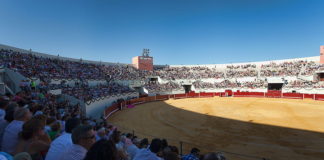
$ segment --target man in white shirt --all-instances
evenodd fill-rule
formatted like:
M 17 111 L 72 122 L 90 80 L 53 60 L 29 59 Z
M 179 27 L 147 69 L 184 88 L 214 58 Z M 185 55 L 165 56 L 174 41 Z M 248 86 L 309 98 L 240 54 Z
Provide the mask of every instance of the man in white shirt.
M 95 142 L 95 132 L 90 125 L 81 125 L 74 129 L 72 133 L 72 139 L 73 145 L 68 148 L 60 157 L 58 160 L 83 160 L 85 157 L 87 152 Z
M 65 133 L 55 139 L 51 144 L 48 152 L 46 156 L 46 160 L 56 160 L 73 144 L 72 141 L 71 134 L 73 129 L 80 125 L 81 122 L 80 119 L 76 118 L 72 118 L 68 120 L 67 121 L 65 125 Z
M 153 139 L 150 146 L 146 149 L 142 149 L 137 152 L 133 160 L 161 160 L 163 159 L 159 157 L 155 154 L 158 153 L 162 148 L 162 141 L 159 139 Z
M 137 146 L 133 144 L 130 144 L 132 145 L 128 145 L 126 148 L 126 153 L 127 151 L 128 155 L 129 160 L 133 160 L 133 159 L 136 155 L 139 150 Z

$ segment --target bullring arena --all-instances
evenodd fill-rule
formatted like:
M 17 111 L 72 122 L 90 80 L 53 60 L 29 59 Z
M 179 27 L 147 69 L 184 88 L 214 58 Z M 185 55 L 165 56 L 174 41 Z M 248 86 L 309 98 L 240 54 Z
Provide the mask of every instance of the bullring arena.
M 173 148 L 172 154 L 178 157 L 186 155 L 194 148 L 200 149 L 202 155 L 207 155 L 211 152 L 219 157 L 225 156 L 228 160 L 271 160 L 304 159 L 319 160 L 324 159 L 324 60 L 324 53 L 320 56 L 281 60 L 230 64 L 192 65 L 153 65 L 153 57 L 149 57 L 149 50 L 145 49 L 142 56 L 135 57 L 132 64 L 123 64 L 91 61 L 62 57 L 25 50 L 0 44 L 0 93 L 4 99 L 0 102 L 16 103 L 17 100 L 24 111 L 30 110 L 34 116 L 41 114 L 50 119 L 48 126 L 71 119 L 78 119 L 85 125 L 91 128 L 98 143 L 102 139 L 120 145 L 119 151 L 130 160 L 140 160 L 135 157 L 137 153 L 146 152 L 149 142 L 154 138 L 162 144 L 162 139 L 168 140 L 169 146 L 160 147 L 155 155 L 164 158 L 168 155 L 164 151 Z M 127 152 L 132 147 L 138 150 L 132 156 Z M 2 146 L 7 146 L 7 139 L 3 138 Z M 148 143 L 142 143 L 145 138 L 149 139 Z M 47 154 L 54 157 L 61 154 Z M 319 52 L 324 52 L 324 45 Z M 9 136 L 9 131 L 2 136 Z M 46 149 L 51 153 L 52 148 Z M 51 127 L 47 127 L 50 133 Z M 8 152 L 6 148 L 2 151 Z
M 109 121 L 127 132 L 130 127 L 139 135 L 146 137 L 164 137 L 170 141 L 173 145 L 178 145 L 182 141 L 184 151 L 187 152 L 194 146 L 201 148 L 203 152 L 209 152 L 217 150 L 225 152 L 226 156 L 232 159 L 260 159 L 264 158 L 273 159 L 323 159 L 324 155 L 323 151 L 324 145 L 324 128 L 323 124 L 324 120 L 324 101 L 315 101 L 310 99 L 300 100 L 293 99 L 236 97 L 215 97 L 213 98 L 202 98 L 172 99 L 142 104 L 130 109 L 126 109 L 116 113 L 109 118 Z

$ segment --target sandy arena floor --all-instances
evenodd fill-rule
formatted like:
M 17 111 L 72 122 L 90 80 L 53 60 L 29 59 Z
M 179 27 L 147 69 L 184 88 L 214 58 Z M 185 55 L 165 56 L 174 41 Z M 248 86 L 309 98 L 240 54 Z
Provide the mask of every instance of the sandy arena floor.
M 179 141 L 183 141 L 184 153 L 189 152 L 191 147 L 195 147 L 200 148 L 203 153 L 211 151 L 224 151 L 227 158 L 231 160 L 244 160 L 266 158 L 273 160 L 290 160 L 288 159 L 301 160 L 305 159 L 312 160 L 324 160 L 324 102 L 309 100 L 304 100 L 261 98 L 217 98 L 183 99 L 162 101 L 143 104 L 131 109 L 127 109 L 119 112 L 110 117 L 108 121 L 118 126 L 122 131 L 127 132 L 135 131 L 135 134 L 142 138 L 146 137 L 150 139 L 154 137 L 165 138 L 173 145 L 179 146 Z M 232 154 L 227 152 L 256 156 L 256 158 Z

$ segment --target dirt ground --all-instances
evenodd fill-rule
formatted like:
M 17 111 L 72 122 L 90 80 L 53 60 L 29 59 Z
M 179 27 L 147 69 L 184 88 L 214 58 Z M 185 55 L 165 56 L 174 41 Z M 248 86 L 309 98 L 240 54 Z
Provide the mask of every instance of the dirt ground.
M 324 102 L 320 101 L 308 100 L 281 99 L 267 98 L 224 98 L 217 97 L 213 98 L 199 98 L 171 100 L 154 102 L 138 105 L 134 108 L 121 111 L 116 113 L 107 120 L 119 127 L 124 132 L 133 132 L 141 138 L 148 138 L 150 139 L 155 137 L 167 139 L 170 144 L 178 146 L 182 141 L 184 154 L 188 153 L 192 147 L 197 147 L 204 153 L 214 151 L 222 151 L 229 160 L 245 160 L 266 158 L 273 160 L 289 160 L 287 159 L 301 160 L 305 159 L 312 160 L 320 160 L 324 159 Z

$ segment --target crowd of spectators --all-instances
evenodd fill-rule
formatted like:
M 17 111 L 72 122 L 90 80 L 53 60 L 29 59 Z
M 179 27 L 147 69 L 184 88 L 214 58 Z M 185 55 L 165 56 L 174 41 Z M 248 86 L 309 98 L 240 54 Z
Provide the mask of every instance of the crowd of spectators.
M 181 90 L 183 89 L 182 86 L 181 86 L 177 83 L 170 81 L 166 83 L 163 83 L 161 84 L 155 81 L 151 82 L 149 82 L 145 84 L 145 88 L 149 91 L 154 92 L 169 92 L 177 90 Z
M 256 67 L 256 65 L 254 64 L 246 64 L 242 65 L 227 65 L 226 68 L 229 69 L 255 69 Z
M 310 62 L 301 60 L 299 61 L 290 62 L 276 63 L 274 62 L 269 64 L 263 65 L 261 65 L 260 77 L 261 76 L 269 77 L 274 76 L 298 76 L 300 73 L 303 67 L 304 67 Z
M 288 88 L 324 88 L 324 83 L 320 83 L 312 81 L 298 80 L 294 80 L 296 81 L 289 81 L 288 84 L 287 84 L 283 87 Z
M 93 79 L 104 78 L 104 76 L 99 65 L 89 64 L 80 62 L 70 61 L 66 61 L 58 59 L 41 57 L 30 54 L 26 54 L 10 50 L 6 50 L 0 49 L 0 56 L 1 64 L 7 67 L 18 71 L 26 77 L 30 77 L 46 79 L 71 79 L 75 78 L 86 79 Z
M 81 110 L 79 105 L 70 105 L 68 101 L 62 100 L 57 96 L 46 93 L 36 88 L 24 86 L 23 90 L 15 95 L 6 94 L 0 97 L 0 159 L 5 160 L 102 160 L 188 160 L 192 159 L 211 160 L 225 160 L 225 157 L 220 153 L 211 153 L 204 155 L 199 154 L 199 150 L 194 148 L 190 154 L 181 157 L 177 146 L 168 145 L 167 140 L 156 138 L 149 143 L 147 138 L 142 139 L 130 133 L 121 133 L 118 128 L 104 121 L 98 121 L 87 118 L 81 114 Z
M 211 89 L 236 88 L 242 87 L 243 88 L 248 88 L 252 89 L 257 88 L 263 88 L 267 87 L 267 83 L 265 81 L 261 80 L 250 81 L 244 82 L 236 82 L 238 81 L 233 82 L 228 80 L 224 80 L 224 81 L 216 83 L 205 82 L 199 81 L 195 81 L 193 84 L 196 89 Z
M 200 81 L 195 81 L 194 83 L 193 81 L 193 86 L 197 89 L 214 89 L 215 87 L 215 85 L 213 83 Z
M 246 70 L 227 70 L 226 73 L 227 78 L 232 78 L 247 77 L 257 77 L 258 75 L 258 74 L 257 70 L 252 70 L 248 69 Z
M 324 64 L 317 64 L 314 62 L 308 62 L 304 71 L 301 72 L 301 75 L 307 76 L 312 75 L 317 71 L 324 71 Z
M 311 75 L 316 71 L 320 70 L 324 70 L 324 66 L 311 61 L 296 61 L 277 63 L 264 64 L 260 66 L 260 70 L 258 70 L 256 64 L 232 65 L 227 65 L 225 70 L 220 68 L 203 66 L 183 67 L 155 67 L 154 71 L 144 71 L 138 70 L 129 65 L 124 65 L 114 64 L 108 65 L 88 63 L 83 62 L 81 58 L 80 61 L 63 60 L 58 58 L 47 58 L 34 55 L 29 53 L 24 53 L 10 50 L 0 49 L 0 65 L 7 67 L 20 72 L 20 73 L 29 78 L 38 78 L 45 82 L 48 82 L 52 79 L 76 79 L 87 80 L 91 79 L 98 80 L 144 80 L 148 77 L 153 76 L 158 76 L 163 79 L 169 80 L 186 79 L 194 79 L 196 80 L 210 78 L 216 79 L 227 78 L 254 77 L 258 76 L 259 71 L 261 76 L 269 77 L 274 76 L 286 76 Z
M 67 87 L 62 89 L 62 93 L 76 97 L 78 99 L 85 101 L 85 102 L 97 99 L 105 98 L 108 96 L 110 96 L 122 94 L 134 93 L 137 91 L 133 90 L 127 86 L 121 85 L 117 83 L 112 82 L 107 85 L 102 85 L 100 84 L 96 86 L 91 86 L 85 85 L 73 87 Z
M 28 53 L 24 53 L 8 50 L 0 49 L 0 65 L 14 70 L 19 72 L 26 77 L 31 78 L 38 78 L 44 81 L 48 81 L 52 79 L 77 79 L 86 80 L 90 79 L 97 80 L 108 80 L 112 79 L 117 80 L 134 80 L 141 79 L 145 78 L 145 76 L 150 74 L 149 72 L 137 70 L 131 66 L 125 65 L 107 65 L 87 63 L 83 62 L 82 60 L 78 61 L 63 60 L 58 58 L 47 58 L 38 56 Z
M 201 67 L 164 67 L 166 68 L 161 68 L 154 71 L 154 75 L 160 76 L 163 79 L 171 80 L 182 79 L 193 79 L 212 78 L 216 79 L 223 78 L 224 78 L 224 72 L 217 70 L 215 69 L 217 68 Z
M 266 88 L 268 87 L 268 83 L 264 82 L 266 81 L 260 80 L 256 80 L 254 81 L 248 81 L 239 83 L 240 88 L 241 87 L 253 89 L 258 88 Z

